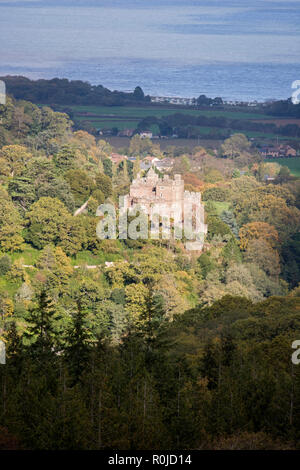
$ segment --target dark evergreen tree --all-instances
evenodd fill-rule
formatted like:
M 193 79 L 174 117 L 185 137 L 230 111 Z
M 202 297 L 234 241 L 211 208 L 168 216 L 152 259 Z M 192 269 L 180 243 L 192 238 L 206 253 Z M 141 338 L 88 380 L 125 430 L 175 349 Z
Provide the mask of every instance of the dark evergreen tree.
M 90 347 L 89 346 L 89 338 L 90 334 L 87 327 L 86 320 L 87 311 L 82 300 L 77 298 L 76 304 L 76 308 L 73 310 L 71 324 L 66 337 L 66 342 L 65 355 L 74 384 L 78 382 L 88 363 Z
M 33 308 L 31 310 L 27 319 L 27 329 L 24 335 L 25 338 L 29 344 L 28 348 L 30 353 L 33 357 L 43 361 L 48 359 L 49 361 L 55 354 L 57 345 L 57 341 L 55 323 L 58 319 L 58 314 L 53 300 L 49 296 L 45 288 L 40 293 L 37 300 L 37 305 Z
M 221 220 L 226 224 L 228 225 L 231 231 L 235 236 L 237 238 L 238 238 L 239 232 L 239 228 L 237 224 L 236 220 L 233 213 L 230 211 L 223 211 L 220 216 Z

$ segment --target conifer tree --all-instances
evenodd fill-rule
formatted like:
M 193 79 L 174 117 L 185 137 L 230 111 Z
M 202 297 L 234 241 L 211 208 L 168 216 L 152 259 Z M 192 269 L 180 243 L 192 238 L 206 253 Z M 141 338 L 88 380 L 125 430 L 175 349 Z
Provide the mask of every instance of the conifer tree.
M 87 365 L 89 356 L 89 333 L 86 324 L 86 320 L 87 310 L 84 305 L 82 299 L 77 299 L 76 304 L 72 317 L 71 326 L 67 334 L 66 341 L 67 344 L 65 354 L 75 384 L 78 382 Z
M 46 289 L 43 289 L 39 294 L 37 306 L 34 307 L 31 311 L 27 321 L 28 323 L 27 331 L 25 333 L 25 338 L 30 341 L 29 351 L 33 356 L 43 360 L 49 359 L 54 355 L 56 343 L 55 335 L 56 331 L 55 326 L 55 321 L 58 320 L 58 316 L 54 302 L 47 293 Z

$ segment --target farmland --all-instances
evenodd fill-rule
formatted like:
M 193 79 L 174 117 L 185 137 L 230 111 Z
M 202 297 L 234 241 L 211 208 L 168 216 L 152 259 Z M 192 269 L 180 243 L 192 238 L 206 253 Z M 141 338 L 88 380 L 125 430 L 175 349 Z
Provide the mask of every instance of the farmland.
M 203 146 L 206 148 L 213 148 L 218 149 L 224 140 L 211 139 L 204 137 L 203 138 L 191 139 L 193 138 L 186 139 L 176 138 L 178 139 L 170 138 L 160 139 L 159 142 L 160 147 L 163 151 L 170 146 L 183 147 L 190 150 L 199 145 Z M 130 146 L 130 138 L 127 137 L 109 136 L 104 138 L 116 149 L 123 149 Z
M 282 158 L 268 159 L 265 161 L 272 162 L 276 162 L 283 166 L 287 166 L 290 170 L 293 175 L 299 177 L 300 177 L 300 157 L 296 157 L 298 158 Z
M 177 107 L 142 106 L 140 107 L 130 107 L 118 106 L 114 107 L 92 106 L 72 106 L 70 107 L 76 116 L 80 117 L 117 119 L 121 118 L 126 119 L 128 118 L 133 119 L 142 119 L 149 116 L 153 116 L 159 118 L 173 114 L 178 113 L 197 116 L 218 117 L 225 117 L 235 119 L 262 119 L 266 120 L 266 116 L 262 113 L 250 112 L 246 112 L 238 110 L 234 111 L 211 109 L 213 110 L 200 110 Z
M 151 118 L 164 119 L 167 123 L 176 120 L 180 123 L 180 115 L 190 116 L 194 118 L 211 118 L 211 124 L 203 122 L 196 125 L 190 124 L 191 129 L 179 137 L 186 138 L 212 139 L 217 140 L 226 138 L 235 133 L 244 133 L 247 137 L 264 142 L 267 140 L 294 140 L 296 137 L 282 135 L 274 130 L 263 128 L 267 123 L 279 125 L 288 124 L 288 120 L 277 119 L 272 116 L 268 116 L 256 109 L 233 108 L 221 109 L 215 108 L 197 109 L 175 106 L 168 106 L 144 105 L 139 107 L 135 106 L 89 106 L 76 105 L 70 106 L 66 109 L 69 113 L 77 126 L 85 128 L 87 124 L 93 127 L 97 131 L 105 131 L 114 130 L 114 136 L 118 132 L 122 131 L 126 129 L 131 130 L 137 129 L 140 123 L 147 118 L 147 129 L 152 131 L 154 135 L 160 134 L 159 128 L 156 124 L 151 122 Z M 262 123 L 261 129 L 254 129 L 244 124 L 245 122 Z M 182 130 L 186 125 L 184 119 L 180 125 Z M 227 125 L 220 121 L 221 118 L 227 119 Z M 300 120 L 293 120 L 293 125 Z M 241 123 L 240 128 L 238 123 L 240 120 Z M 219 123 L 214 121 L 219 119 Z M 234 123 L 232 128 L 230 123 Z M 173 115 L 177 115 L 176 119 Z

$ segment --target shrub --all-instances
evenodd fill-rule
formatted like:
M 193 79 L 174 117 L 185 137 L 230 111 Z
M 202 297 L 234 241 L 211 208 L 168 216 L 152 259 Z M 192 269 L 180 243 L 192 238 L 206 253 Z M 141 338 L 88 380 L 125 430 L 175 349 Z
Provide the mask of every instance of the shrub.
M 4 275 L 11 269 L 11 265 L 12 265 L 10 257 L 7 255 L 6 255 L 0 258 L 0 275 Z
M 218 187 L 213 187 L 215 188 L 210 188 L 203 192 L 203 201 L 213 200 L 214 201 L 224 201 L 228 198 L 229 194 L 229 192 L 227 189 Z

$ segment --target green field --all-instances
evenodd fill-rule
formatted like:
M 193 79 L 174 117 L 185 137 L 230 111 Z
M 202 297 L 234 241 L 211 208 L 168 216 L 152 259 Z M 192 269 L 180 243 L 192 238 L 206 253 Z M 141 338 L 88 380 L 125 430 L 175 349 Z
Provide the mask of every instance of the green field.
M 97 129 L 104 129 L 117 127 L 119 130 L 128 129 L 136 129 L 137 126 L 139 122 L 138 120 L 117 120 L 111 119 L 113 120 L 103 119 L 95 119 L 91 117 L 83 117 L 81 116 L 75 119 L 78 121 L 89 121 L 90 124 Z
M 274 139 L 282 140 L 286 140 L 286 136 L 277 136 L 277 134 L 259 132 L 257 131 L 235 130 L 229 133 L 234 134 L 241 133 L 245 135 L 249 138 Z M 203 126 L 193 126 L 193 128 L 197 128 L 198 132 L 204 137 L 206 136 L 209 137 L 212 133 L 219 134 L 220 136 L 225 134 L 228 129 L 224 128 L 211 127 Z M 289 140 L 295 140 L 298 138 L 291 137 L 293 138 L 289 138 Z
M 300 157 L 295 157 L 297 158 L 283 158 L 267 159 L 264 161 L 269 162 L 274 162 L 278 163 L 283 166 L 287 166 L 290 170 L 293 175 L 299 177 L 300 177 Z
M 252 119 L 266 119 L 265 115 L 252 112 L 217 110 L 202 110 L 168 107 L 145 106 L 141 107 L 125 107 L 120 106 L 116 107 L 90 106 L 75 106 L 70 107 L 74 113 L 73 120 L 77 122 L 88 121 L 98 130 L 103 129 L 110 129 L 115 127 L 120 130 L 127 129 L 135 129 L 140 121 L 147 117 L 154 117 L 161 118 L 173 114 L 178 113 L 196 116 L 217 117 L 222 117 L 245 120 Z M 209 134 L 213 128 L 202 126 L 199 129 L 201 134 Z M 221 131 L 224 129 L 219 129 L 216 131 Z M 271 134 L 267 137 L 273 137 Z
M 263 114 L 237 111 L 215 110 L 200 110 L 169 107 L 156 107 L 152 106 L 144 107 L 130 107 L 120 106 L 114 107 L 92 106 L 76 106 L 69 106 L 74 112 L 77 117 L 79 113 L 90 113 L 95 116 L 109 118 L 135 118 L 142 119 L 149 116 L 162 117 L 177 113 L 192 115 L 197 116 L 218 117 L 222 116 L 234 119 L 269 119 Z M 92 117 L 91 115 L 86 117 Z
M 271 133 L 265 133 L 257 131 L 236 130 L 232 132 L 234 133 L 233 134 L 237 133 L 241 133 L 245 135 L 249 138 L 258 138 L 274 140 L 275 139 L 281 141 L 285 141 L 290 140 L 288 141 L 297 140 L 299 139 L 296 137 L 291 137 L 281 136 L 277 134 Z
M 271 116 L 267 116 L 256 112 L 240 110 L 220 110 L 216 109 L 200 110 L 170 106 L 143 106 L 139 107 L 121 106 L 112 107 L 98 106 L 83 106 L 75 105 L 70 107 L 74 113 L 73 120 L 78 123 L 85 121 L 89 121 L 92 126 L 98 130 L 117 128 L 120 130 L 129 129 L 136 129 L 140 121 L 147 117 L 153 117 L 160 118 L 177 113 L 195 116 L 218 117 L 223 117 L 233 119 L 244 120 L 275 119 Z M 201 126 L 191 126 L 198 128 L 199 134 L 204 137 L 208 137 L 213 133 L 221 136 L 227 133 L 243 133 L 249 138 L 268 139 L 272 140 L 277 138 L 275 134 L 256 131 L 237 130 L 231 131 L 230 129 Z M 286 140 L 285 136 L 278 136 L 279 140 Z M 288 140 L 294 140 L 293 137 Z

